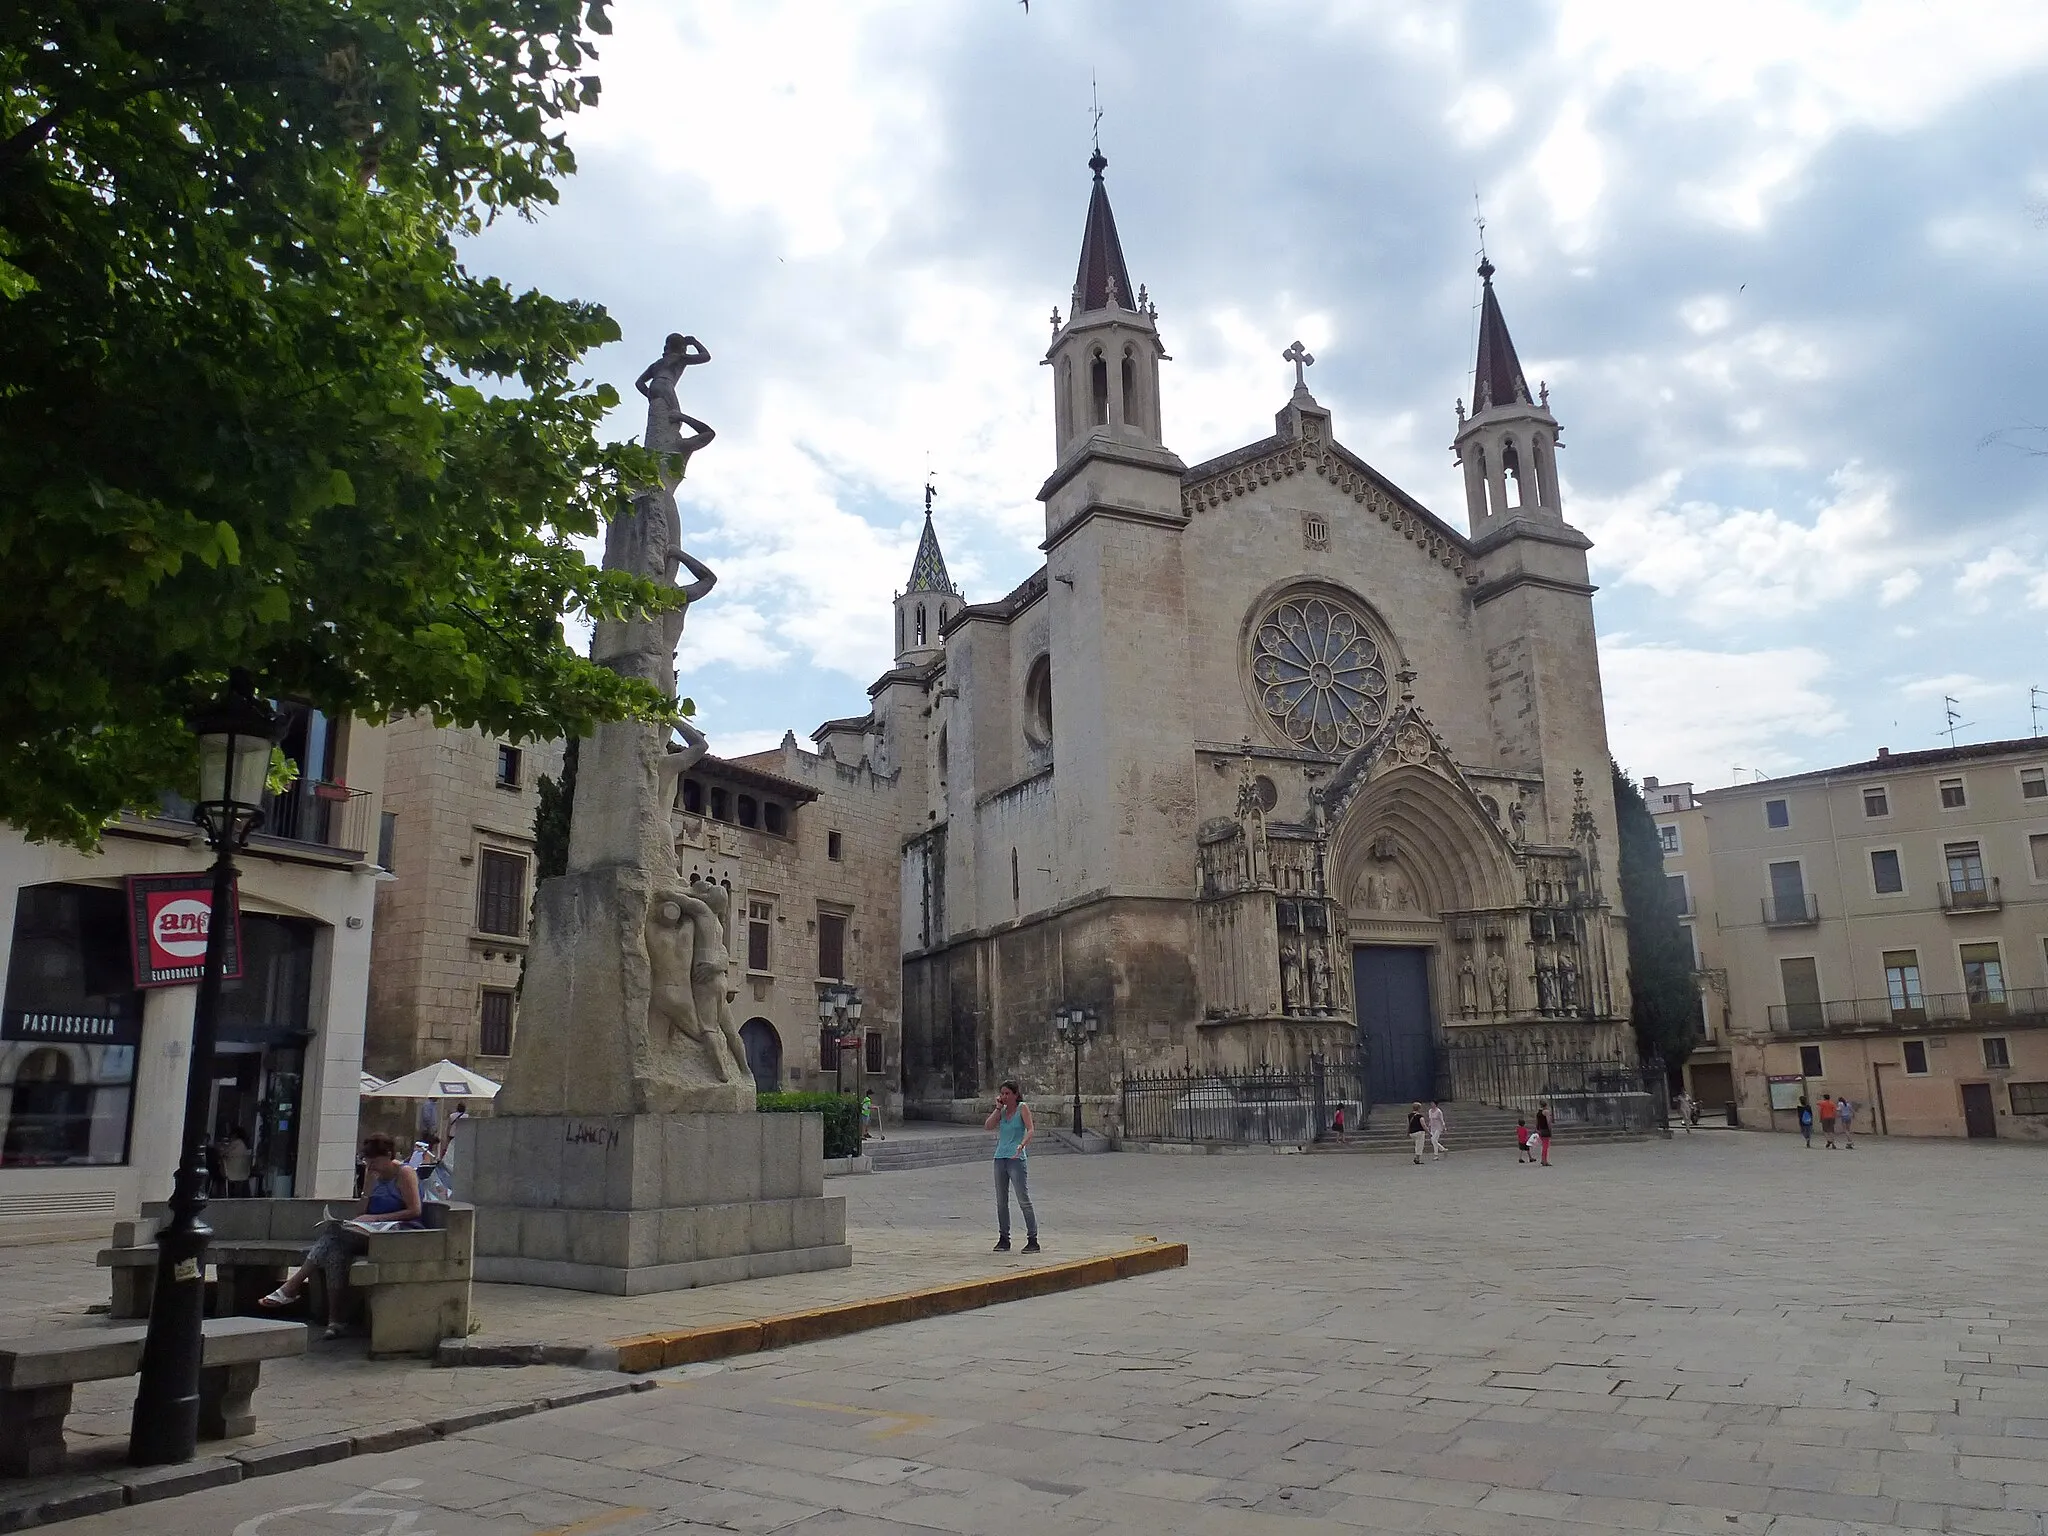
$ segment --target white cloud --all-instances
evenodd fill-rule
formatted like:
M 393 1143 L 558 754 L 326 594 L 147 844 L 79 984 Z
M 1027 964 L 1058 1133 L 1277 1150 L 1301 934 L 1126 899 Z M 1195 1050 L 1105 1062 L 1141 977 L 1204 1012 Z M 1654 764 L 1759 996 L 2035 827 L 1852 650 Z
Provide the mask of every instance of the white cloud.
M 1679 600 L 1687 617 L 1717 628 L 1807 613 L 1897 578 L 1923 554 L 1896 531 L 1889 483 L 1851 464 L 1829 477 L 1833 498 L 1812 508 L 1809 522 L 1768 509 L 1730 508 L 1703 501 L 1676 501 L 1682 475 L 1676 468 L 1616 499 L 1577 498 L 1573 503 L 1577 520 L 1595 540 L 1594 561 L 1611 579 L 1648 587 L 1660 596 Z
M 1992 590 L 2007 579 L 2032 575 L 2033 567 L 2008 546 L 1995 546 L 1980 557 L 1965 564 L 1953 583 L 1955 593 L 1973 611 L 1982 611 L 1988 607 Z
M 1703 786 L 1723 783 L 1733 767 L 1774 773 L 1804 767 L 1803 751 L 1849 723 L 1836 700 L 1819 686 L 1832 670 L 1828 656 L 1807 646 L 1746 652 L 1716 651 L 1654 642 L 1623 634 L 1603 641 L 1600 652 L 1610 740 L 1617 761 L 1636 775 L 1648 773 L 1671 780 L 1690 779 Z
M 1899 685 L 1899 691 L 1907 697 L 1938 699 L 1951 696 L 1960 702 L 2008 696 L 2019 691 L 2018 683 L 1990 681 L 1968 673 L 1950 673 L 1942 675 L 1905 681 Z
M 1909 569 L 1885 578 L 1880 585 L 1880 602 L 1884 607 L 1894 606 L 1916 593 L 1922 585 L 1922 577 L 1918 571 Z

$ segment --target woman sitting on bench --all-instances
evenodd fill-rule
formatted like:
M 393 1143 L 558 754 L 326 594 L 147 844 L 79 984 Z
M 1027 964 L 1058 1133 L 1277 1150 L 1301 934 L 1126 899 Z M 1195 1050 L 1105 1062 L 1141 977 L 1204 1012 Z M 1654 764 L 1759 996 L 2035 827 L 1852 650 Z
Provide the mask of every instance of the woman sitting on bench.
M 297 1303 L 311 1275 L 318 1269 L 325 1275 L 328 1317 L 325 1338 L 334 1339 L 343 1333 L 348 1265 L 367 1250 L 367 1236 L 336 1223 L 324 1226 L 302 1265 L 278 1288 L 258 1303 L 267 1310 L 279 1310 Z M 356 1215 L 366 1220 L 397 1222 L 413 1227 L 421 1226 L 422 1201 L 417 1172 L 397 1160 L 393 1138 L 382 1134 L 366 1136 L 361 1148 L 368 1194 Z

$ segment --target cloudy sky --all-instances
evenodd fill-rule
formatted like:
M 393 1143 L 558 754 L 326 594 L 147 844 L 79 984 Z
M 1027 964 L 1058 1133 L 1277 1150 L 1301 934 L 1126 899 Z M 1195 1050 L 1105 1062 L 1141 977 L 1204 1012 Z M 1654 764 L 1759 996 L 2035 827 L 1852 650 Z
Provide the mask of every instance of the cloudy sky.
M 601 106 L 571 130 L 582 169 L 546 218 L 486 234 L 472 265 L 611 307 L 628 339 L 593 360 L 623 394 L 671 328 L 701 335 L 715 361 L 686 379 L 684 406 L 719 429 L 684 488 L 686 540 L 723 578 L 689 624 L 679 664 L 717 751 L 736 754 L 866 707 L 864 688 L 890 660 L 890 596 L 908 574 L 929 466 L 951 573 L 975 602 L 999 596 L 1035 568 L 1053 431 L 1041 357 L 1051 308 L 1067 304 L 1086 199 L 1091 76 L 1099 83 L 1109 183 L 1133 277 L 1150 285 L 1170 352 L 1164 402 L 1167 442 L 1190 464 L 1263 436 L 1292 379 L 1278 352 L 1298 335 L 1319 358 L 1310 380 L 1345 442 L 1461 528 L 1451 402 L 1471 392 L 1476 194 L 1505 311 L 1530 377 L 1547 379 L 1568 446 L 1561 459 L 1568 517 L 1591 535 L 1611 735 L 1630 771 L 1711 784 L 1941 743 L 1945 694 L 1961 701 L 1964 741 L 2029 734 L 2031 689 L 2048 671 L 2048 5 L 2025 3 L 1562 0 L 1552 4 L 1251 0 L 925 0 L 616 0 Z

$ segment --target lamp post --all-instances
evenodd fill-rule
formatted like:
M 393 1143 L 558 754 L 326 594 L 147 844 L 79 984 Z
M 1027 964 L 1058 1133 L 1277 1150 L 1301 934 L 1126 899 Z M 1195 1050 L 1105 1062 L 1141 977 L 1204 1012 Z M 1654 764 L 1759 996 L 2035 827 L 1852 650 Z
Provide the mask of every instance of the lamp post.
M 819 999 L 819 1015 L 822 1024 L 834 1030 L 835 1048 L 835 1086 L 838 1092 L 844 1093 L 844 1058 L 847 1047 L 846 1027 L 850 1024 L 858 1026 L 863 1006 L 859 989 L 853 985 L 842 983 L 823 990 Z M 856 1051 L 860 1043 L 857 1035 L 853 1039 Z
M 196 1001 L 187 1075 L 181 1150 L 166 1224 L 159 1230 L 154 1292 L 131 1423 L 129 1462 L 140 1467 L 192 1460 L 197 1447 L 203 1338 L 206 1251 L 211 1232 L 205 1221 L 209 1091 L 222 977 L 231 927 L 236 870 L 233 854 L 263 818 L 263 794 L 279 725 L 274 712 L 255 696 L 247 673 L 235 671 L 226 694 L 188 718 L 199 745 L 199 799 L 193 815 L 215 852 L 207 941 Z
M 1060 1039 L 1071 1044 L 1074 1055 L 1073 1070 L 1072 1131 L 1078 1138 L 1083 1132 L 1080 1070 L 1083 1045 L 1100 1031 L 1100 1020 L 1091 1009 L 1062 1007 L 1054 1012 L 1053 1021 L 1056 1033 Z

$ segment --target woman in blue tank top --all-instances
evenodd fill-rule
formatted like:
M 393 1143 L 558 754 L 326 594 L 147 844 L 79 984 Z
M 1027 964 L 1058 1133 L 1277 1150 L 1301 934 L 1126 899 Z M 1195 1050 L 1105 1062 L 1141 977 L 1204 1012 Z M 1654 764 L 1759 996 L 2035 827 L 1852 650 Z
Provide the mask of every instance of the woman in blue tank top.
M 280 1310 L 296 1303 L 315 1270 L 324 1275 L 329 1319 L 325 1337 L 336 1338 L 344 1331 L 347 1295 L 347 1270 L 351 1261 L 367 1249 L 367 1238 L 337 1223 L 325 1226 L 307 1254 L 307 1259 L 279 1288 L 261 1299 L 259 1305 L 268 1310 Z M 397 1222 L 409 1227 L 421 1226 L 422 1200 L 417 1172 L 396 1159 L 394 1142 L 388 1135 L 374 1134 L 364 1139 L 362 1150 L 368 1194 L 358 1215 L 365 1219 Z
M 997 1132 L 993 1164 L 998 1208 L 999 1236 L 994 1252 L 1008 1252 L 1011 1246 L 1009 1196 L 1013 1189 L 1026 1225 L 1027 1237 L 1024 1253 L 1040 1252 L 1035 1213 L 1027 1188 L 1027 1147 L 1036 1127 L 1030 1109 L 1023 1101 L 1017 1082 L 1005 1081 L 998 1092 L 996 1109 L 985 1122 L 985 1128 Z

